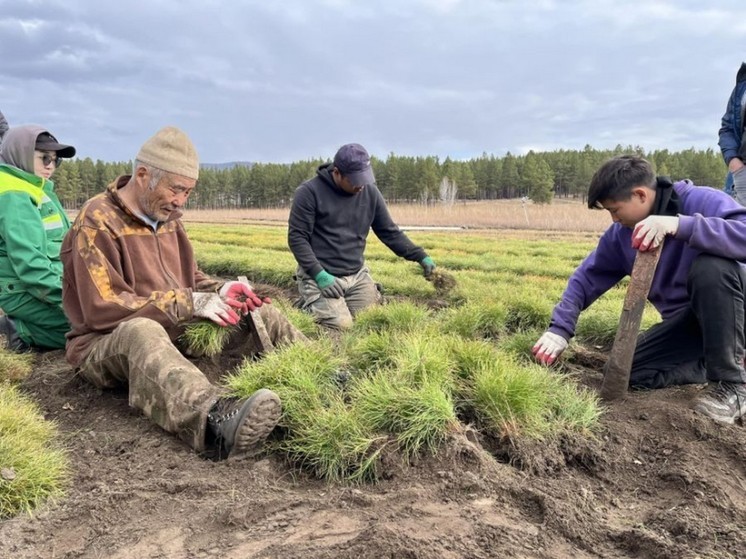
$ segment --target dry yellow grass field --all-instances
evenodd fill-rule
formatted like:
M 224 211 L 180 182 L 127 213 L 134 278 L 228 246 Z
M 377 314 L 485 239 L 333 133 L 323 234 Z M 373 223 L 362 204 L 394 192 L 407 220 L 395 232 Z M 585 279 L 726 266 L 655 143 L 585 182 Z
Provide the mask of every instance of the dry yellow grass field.
M 547 205 L 523 204 L 519 199 L 509 200 L 466 202 L 457 202 L 452 205 L 440 204 L 390 204 L 389 209 L 394 219 L 401 227 L 414 226 L 455 226 L 473 229 L 523 229 L 551 231 L 602 232 L 611 224 L 608 212 L 588 209 L 581 201 L 557 201 Z M 262 209 L 188 210 L 185 215 L 185 221 L 200 222 L 241 223 L 261 221 L 287 223 L 289 208 Z

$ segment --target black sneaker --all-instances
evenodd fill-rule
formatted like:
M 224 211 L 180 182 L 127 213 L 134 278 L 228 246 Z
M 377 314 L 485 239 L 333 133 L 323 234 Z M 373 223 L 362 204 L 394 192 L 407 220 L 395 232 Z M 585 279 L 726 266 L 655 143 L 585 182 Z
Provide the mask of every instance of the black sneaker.
M 221 453 L 225 452 L 228 457 L 239 457 L 247 454 L 252 450 L 270 434 L 279 421 L 281 414 L 281 403 L 279 397 L 273 391 L 266 389 L 260 389 L 247 399 L 241 400 L 234 398 L 223 398 L 217 401 L 208 415 L 208 424 L 215 436 Z
M 694 410 L 707 416 L 717 422 L 729 424 L 733 424 L 735 420 L 740 418 L 746 414 L 746 383 L 720 382 L 716 384 L 710 384 L 702 395 L 696 398 L 694 405 Z

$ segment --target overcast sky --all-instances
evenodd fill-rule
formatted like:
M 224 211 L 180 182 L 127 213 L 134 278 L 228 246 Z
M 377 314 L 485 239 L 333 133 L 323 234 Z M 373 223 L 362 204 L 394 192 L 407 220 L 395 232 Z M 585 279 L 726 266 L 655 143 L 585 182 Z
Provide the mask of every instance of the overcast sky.
M 128 161 L 159 127 L 171 124 L 183 128 L 194 140 L 203 163 L 239 160 L 278 162 L 332 156 L 341 143 L 363 143 L 373 155 L 433 155 L 466 159 L 486 152 L 498 155 L 536 150 L 601 148 L 632 144 L 649 149 L 717 148 L 717 132 L 739 66 L 746 58 L 745 0 L 614 0 L 261 0 L 202 0 L 52 1 L 0 0 L 0 109 L 12 125 L 35 123 L 48 127 L 61 141 L 76 145 L 80 157 Z

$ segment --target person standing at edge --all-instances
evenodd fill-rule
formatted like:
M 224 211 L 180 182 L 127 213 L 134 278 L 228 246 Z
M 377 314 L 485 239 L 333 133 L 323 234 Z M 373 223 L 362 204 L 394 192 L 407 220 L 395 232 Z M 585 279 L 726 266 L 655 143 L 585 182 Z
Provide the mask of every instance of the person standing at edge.
M 196 318 L 210 320 L 221 326 L 240 325 L 230 336 L 245 351 L 252 352 L 253 326 L 239 316 L 258 308 L 273 344 L 278 345 L 307 339 L 265 300 L 258 298 L 248 285 L 237 281 L 224 282 L 211 278 L 198 270 L 191 245 L 180 219 L 181 211 L 198 180 L 199 164 L 196 149 L 184 131 L 166 126 L 143 144 L 134 162 L 132 176 L 121 176 L 102 193 L 85 202 L 62 246 L 63 300 L 71 325 L 66 348 L 66 357 L 83 378 L 102 389 L 128 385 L 130 405 L 142 412 L 169 433 L 174 433 L 198 452 L 215 451 L 219 456 L 241 457 L 257 447 L 275 427 L 281 415 L 281 403 L 276 393 L 262 388 L 245 400 L 228 396 L 225 389 L 210 383 L 203 373 L 182 354 L 175 344 L 187 323 Z
M 384 200 L 376 185 L 368 153 L 360 144 L 350 143 L 339 148 L 332 163 L 320 165 L 314 178 L 300 185 L 295 193 L 289 218 L 288 244 L 298 264 L 296 276 L 302 307 L 313 314 L 317 322 L 328 327 L 341 330 L 351 327 L 356 313 L 381 301 L 381 296 L 364 261 L 366 240 L 371 228 L 380 240 L 398 256 L 420 264 L 428 278 L 437 266 L 422 248 L 414 244 L 392 220 Z
M 724 189 L 727 194 L 733 195 L 740 204 L 746 206 L 746 172 L 744 164 L 746 160 L 746 144 L 744 130 L 746 126 L 746 63 L 742 63 L 737 73 L 736 84 L 730 95 L 725 112 L 722 118 L 719 133 L 719 145 L 725 162 L 728 167 L 728 172 Z
M 30 125 L 11 128 L 0 146 L 0 306 L 5 314 L 0 317 L 0 344 L 12 351 L 23 351 L 33 347 L 45 349 L 59 349 L 65 347 L 65 335 L 70 328 L 62 306 L 62 263 L 60 259 L 60 249 L 65 235 L 69 229 L 70 222 L 54 191 L 54 183 L 50 180 L 63 158 L 73 157 L 76 152 L 75 147 L 59 143 L 49 131 L 39 126 Z
M 649 162 L 637 156 L 619 156 L 606 161 L 593 176 L 588 193 L 588 208 L 609 210 L 613 222 L 600 239 L 597 247 L 576 269 L 552 315 L 549 328 L 534 345 L 533 352 L 539 362 L 550 365 L 561 355 L 573 335 L 580 312 L 631 272 L 637 252 L 655 249 L 666 238 L 648 298 L 662 316 L 662 321 L 639 335 L 630 375 L 630 387 L 651 389 L 674 385 L 707 382 L 709 387 L 692 403 L 694 410 L 718 422 L 731 424 L 746 413 L 745 329 L 746 307 L 746 209 L 718 189 L 696 186 L 689 181 L 672 182 L 664 177 L 656 177 Z

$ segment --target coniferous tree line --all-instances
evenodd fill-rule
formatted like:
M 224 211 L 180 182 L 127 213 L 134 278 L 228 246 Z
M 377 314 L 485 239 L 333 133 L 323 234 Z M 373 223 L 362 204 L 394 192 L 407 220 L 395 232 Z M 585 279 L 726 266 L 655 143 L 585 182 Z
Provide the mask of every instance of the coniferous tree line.
M 501 157 L 485 153 L 479 157 L 464 161 L 428 156 L 413 157 L 390 154 L 385 160 L 374 158 L 372 162 L 379 189 L 389 202 L 416 202 L 427 203 L 458 200 L 487 200 L 527 197 L 537 203 L 550 203 L 554 197 L 584 199 L 593 173 L 608 157 L 626 153 L 635 153 L 650 160 L 659 175 L 666 175 L 676 180 L 687 178 L 698 184 L 721 188 L 727 171 L 719 152 L 712 149 L 702 150 L 689 149 L 682 151 L 657 150 L 646 153 L 641 147 L 620 145 L 612 150 L 597 150 L 588 145 L 582 150 L 561 150 L 549 152 L 531 152 L 520 156 L 507 153 Z M 314 175 L 322 160 L 307 160 L 288 164 L 264 163 L 222 169 L 202 168 L 199 183 L 189 203 L 190 208 L 210 209 L 288 206 L 297 186 Z M 102 162 L 86 158 L 67 161 L 57 170 L 54 179 L 58 195 L 67 209 L 79 208 L 85 200 L 100 192 L 119 175 L 131 173 L 132 162 Z

